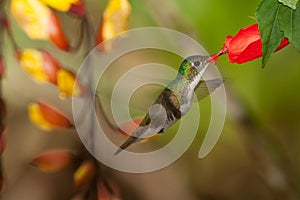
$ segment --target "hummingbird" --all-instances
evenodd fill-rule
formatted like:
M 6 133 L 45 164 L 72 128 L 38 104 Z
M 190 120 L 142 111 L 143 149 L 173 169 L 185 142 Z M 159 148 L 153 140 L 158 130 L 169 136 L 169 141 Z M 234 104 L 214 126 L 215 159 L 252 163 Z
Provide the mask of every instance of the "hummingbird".
M 194 99 L 194 94 L 197 94 L 198 100 L 200 100 L 207 96 L 224 82 L 223 79 L 214 79 L 206 81 L 202 80 L 201 79 L 205 71 L 212 62 L 209 56 L 193 55 L 184 59 L 179 68 L 176 78 L 169 83 L 160 94 L 149 109 L 147 113 L 137 128 L 133 132 L 129 138 L 118 148 L 114 155 L 116 155 L 133 144 L 158 134 L 162 133 L 176 122 L 188 112 Z

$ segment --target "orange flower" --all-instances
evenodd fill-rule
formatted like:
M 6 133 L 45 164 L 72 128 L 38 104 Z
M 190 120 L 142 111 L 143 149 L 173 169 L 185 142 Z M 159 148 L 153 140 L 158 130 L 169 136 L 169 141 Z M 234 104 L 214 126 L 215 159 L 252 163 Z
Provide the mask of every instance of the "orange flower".
M 72 71 L 65 69 L 59 69 L 57 75 L 57 86 L 60 91 L 60 97 L 63 98 L 67 98 L 73 96 L 80 96 L 82 92 L 83 88 L 82 87 L 79 83 L 76 78 L 76 75 Z
M 98 44 L 104 41 L 112 38 L 118 34 L 128 29 L 128 21 L 131 9 L 131 7 L 128 1 L 126 0 L 110 0 L 106 8 L 102 17 L 97 39 L 97 44 Z M 109 50 L 110 46 L 106 46 L 105 45 L 104 50 Z
M 47 52 L 48 51 L 42 50 L 26 49 L 19 53 L 19 57 L 20 63 L 23 69 L 30 74 L 32 78 L 39 82 L 50 82 L 56 84 L 57 80 L 57 71 L 61 68 L 60 65 L 56 59 Z
M 71 164 L 73 160 L 74 156 L 70 150 L 65 149 L 61 149 L 59 150 L 55 150 L 49 151 L 42 153 L 35 157 L 31 163 L 33 165 L 37 167 L 42 171 L 47 172 L 56 172 L 61 170 L 65 168 Z
M 59 20 L 55 13 L 49 8 L 40 1 L 38 0 L 12 0 L 10 8 L 12 16 L 14 17 L 18 24 L 25 32 L 29 38 L 34 39 L 46 40 L 50 40 L 59 48 L 63 50 L 69 50 L 69 44 L 64 34 Z
M 84 186 L 90 182 L 94 176 L 96 172 L 96 168 L 95 164 L 91 161 L 84 161 L 76 171 L 73 176 L 74 182 L 75 187 L 78 188 Z
M 28 109 L 29 113 L 29 117 L 32 123 L 33 123 L 42 129 L 46 131 L 50 131 L 54 128 L 66 128 L 73 127 L 72 123 L 70 121 L 66 115 L 62 113 L 55 108 L 43 102 L 34 102 L 29 105 Z

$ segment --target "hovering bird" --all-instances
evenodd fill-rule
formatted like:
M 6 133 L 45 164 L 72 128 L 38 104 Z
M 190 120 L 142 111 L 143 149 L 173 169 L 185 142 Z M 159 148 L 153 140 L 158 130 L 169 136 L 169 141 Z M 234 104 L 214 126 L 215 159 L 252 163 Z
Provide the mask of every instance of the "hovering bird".
M 223 79 L 216 79 L 205 81 L 201 79 L 208 66 L 212 63 L 209 56 L 192 55 L 194 56 L 187 57 L 181 64 L 176 78 L 169 83 L 161 93 L 149 109 L 149 110 L 139 125 L 132 134 L 118 149 L 115 153 L 115 155 L 127 148 L 134 143 L 138 142 L 163 132 L 176 122 L 187 113 L 191 106 L 194 97 L 194 93 L 198 95 L 198 100 L 202 99 L 218 87 L 224 82 Z

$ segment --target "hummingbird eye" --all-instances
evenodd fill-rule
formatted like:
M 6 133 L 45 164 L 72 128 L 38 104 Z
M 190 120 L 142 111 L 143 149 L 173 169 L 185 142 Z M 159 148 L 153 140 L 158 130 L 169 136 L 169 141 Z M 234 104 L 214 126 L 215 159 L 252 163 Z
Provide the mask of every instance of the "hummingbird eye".
M 200 66 L 200 62 L 199 61 L 195 61 L 193 64 L 193 66 L 197 67 Z

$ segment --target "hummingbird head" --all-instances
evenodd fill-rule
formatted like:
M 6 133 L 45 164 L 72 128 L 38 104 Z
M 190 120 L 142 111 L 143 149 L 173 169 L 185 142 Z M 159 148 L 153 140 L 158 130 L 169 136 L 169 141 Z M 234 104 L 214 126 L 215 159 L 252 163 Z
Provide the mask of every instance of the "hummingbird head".
M 209 64 L 210 63 L 209 56 L 193 55 L 194 56 L 190 56 L 185 59 L 184 60 L 181 64 L 178 72 L 179 72 L 180 75 L 189 80 L 191 79 L 191 80 L 200 73 L 204 73 L 204 72 Z

